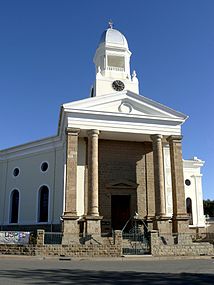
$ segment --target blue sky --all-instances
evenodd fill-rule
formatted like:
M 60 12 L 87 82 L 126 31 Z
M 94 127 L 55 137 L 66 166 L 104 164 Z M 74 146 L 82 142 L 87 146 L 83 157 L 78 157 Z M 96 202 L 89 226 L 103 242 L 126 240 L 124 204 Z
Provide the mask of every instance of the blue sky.
M 132 55 L 131 62 L 132 70 L 136 69 L 140 84 L 141 94 L 186 114 L 190 117 L 183 127 L 183 154 L 184 158 L 198 157 L 206 161 L 203 171 L 203 181 L 204 197 L 214 199 L 213 165 L 214 159 L 214 133 L 213 129 L 214 83 L 213 77 L 214 73 L 214 0 L 109 0 L 105 1 L 99 0 L 72 0 L 25 0 L 0 0 L 0 96 L 1 100 L 0 127 L 1 132 L 0 149 L 6 148 L 56 134 L 59 114 L 59 106 L 64 103 L 88 97 L 91 85 L 95 78 L 93 58 L 101 33 L 105 30 L 109 19 L 113 20 L 115 28 L 120 30 L 127 37 Z

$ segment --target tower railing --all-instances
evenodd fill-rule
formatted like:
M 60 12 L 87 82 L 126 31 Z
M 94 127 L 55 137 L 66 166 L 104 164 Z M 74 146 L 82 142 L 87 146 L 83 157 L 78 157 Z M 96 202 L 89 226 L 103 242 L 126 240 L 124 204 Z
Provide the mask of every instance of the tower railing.
M 121 67 L 119 67 L 107 66 L 106 70 L 112 71 L 116 71 L 123 72 L 125 71 L 125 68 Z

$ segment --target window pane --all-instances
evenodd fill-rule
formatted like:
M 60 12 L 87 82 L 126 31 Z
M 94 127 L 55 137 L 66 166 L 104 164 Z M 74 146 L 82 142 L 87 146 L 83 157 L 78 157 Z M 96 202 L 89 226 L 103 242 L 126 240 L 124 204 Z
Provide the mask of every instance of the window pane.
M 118 56 L 108 56 L 108 66 L 115 67 L 119 67 L 124 68 L 125 66 L 125 62 L 124 57 Z
M 18 218 L 19 202 L 19 192 L 16 190 L 14 190 L 11 195 L 11 217 L 10 222 L 13 223 L 18 223 Z
M 186 207 L 187 213 L 189 216 L 189 224 L 192 225 L 193 224 L 192 211 L 192 202 L 191 198 L 187 198 L 186 201 Z
M 46 186 L 42 186 L 40 189 L 40 193 L 39 210 L 39 222 L 47 222 L 48 220 L 48 204 L 49 200 L 48 202 L 49 191 L 47 187 Z

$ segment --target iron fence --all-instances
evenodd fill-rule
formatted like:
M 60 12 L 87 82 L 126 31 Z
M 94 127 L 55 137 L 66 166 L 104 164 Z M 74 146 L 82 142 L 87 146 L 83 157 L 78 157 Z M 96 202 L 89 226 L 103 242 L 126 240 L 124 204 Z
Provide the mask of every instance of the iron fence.
M 131 232 L 129 233 L 123 233 L 122 236 L 123 240 L 122 241 L 122 250 L 124 255 L 139 255 L 150 254 L 151 250 L 150 245 L 150 237 L 149 233 L 145 234 L 137 232 Z

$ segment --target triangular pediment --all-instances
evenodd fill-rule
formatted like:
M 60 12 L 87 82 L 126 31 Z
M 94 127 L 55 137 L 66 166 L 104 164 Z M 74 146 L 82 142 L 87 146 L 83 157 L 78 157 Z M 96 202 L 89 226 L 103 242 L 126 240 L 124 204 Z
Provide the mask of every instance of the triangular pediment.
M 116 181 L 112 181 L 108 184 L 105 186 L 108 188 L 115 189 L 113 188 L 118 189 L 131 189 L 129 188 L 136 189 L 138 186 L 138 184 L 132 181 L 128 180 L 118 180 Z
M 100 96 L 86 99 L 66 104 L 63 105 L 64 109 L 68 110 L 76 110 L 91 113 L 99 113 L 112 115 L 113 114 L 117 115 L 134 116 L 152 117 L 174 119 L 184 120 L 188 117 L 183 114 L 165 106 L 159 103 L 145 97 L 128 91 L 122 91 L 124 92 L 119 92 Z

